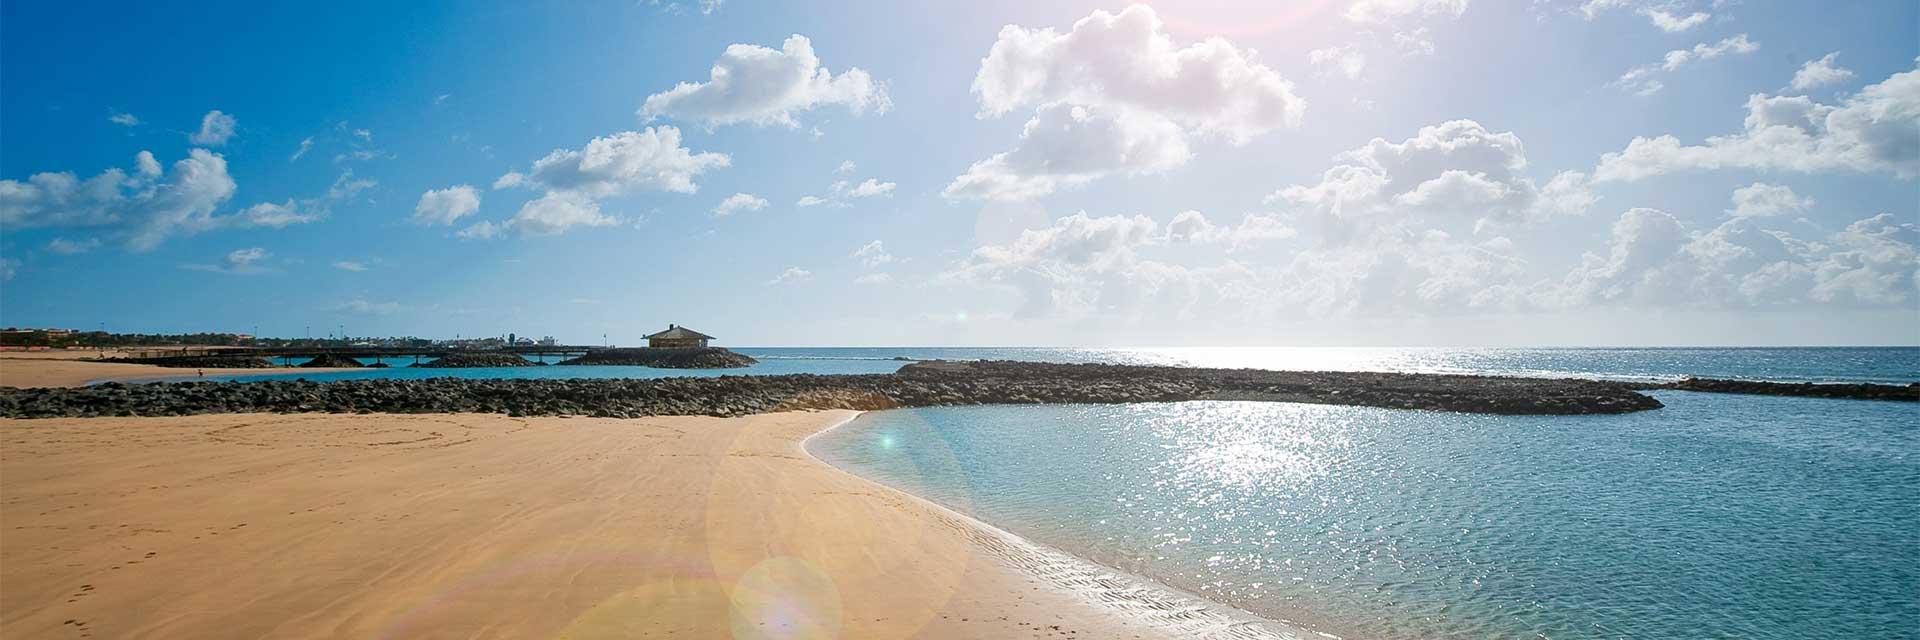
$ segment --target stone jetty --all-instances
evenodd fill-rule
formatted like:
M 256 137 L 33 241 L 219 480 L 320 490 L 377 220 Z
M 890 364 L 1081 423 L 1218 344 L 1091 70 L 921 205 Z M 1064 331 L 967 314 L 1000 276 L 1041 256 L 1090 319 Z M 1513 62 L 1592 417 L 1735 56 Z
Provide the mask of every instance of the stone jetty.
M 525 416 L 571 415 L 626 418 L 659 415 L 733 416 L 798 409 L 857 409 L 994 404 L 1115 403 L 1203 400 L 1264 400 L 1498 414 L 1609 414 L 1660 408 L 1661 403 L 1623 383 L 1577 380 L 1416 374 L 1297 372 L 1021 362 L 930 362 L 911 363 L 895 374 L 685 377 L 653 379 L 462 379 L 309 381 L 193 382 L 128 385 L 112 383 L 80 388 L 22 389 L 0 388 L 0 417 L 23 418 L 114 416 L 161 416 L 253 412 L 414 413 L 480 412 Z
M 593 350 L 579 357 L 561 361 L 558 365 L 607 365 L 689 369 L 696 368 L 745 368 L 758 362 L 753 358 L 721 347 L 698 347 L 694 348 L 614 348 Z

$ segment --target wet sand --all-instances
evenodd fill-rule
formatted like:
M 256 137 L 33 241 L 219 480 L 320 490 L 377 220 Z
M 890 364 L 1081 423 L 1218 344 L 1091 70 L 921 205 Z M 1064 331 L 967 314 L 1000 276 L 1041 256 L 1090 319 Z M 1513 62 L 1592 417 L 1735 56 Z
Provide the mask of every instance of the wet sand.
M 230 415 L 160 418 L 0 420 L 0 636 L 45 638 L 118 637 L 661 637 L 1016 638 L 1272 637 L 1271 628 L 1198 601 L 1141 584 L 1043 549 L 923 501 L 835 469 L 804 453 L 804 438 L 853 418 L 853 411 L 764 414 L 745 418 L 521 419 L 497 415 Z
M 277 374 L 292 375 L 354 370 L 326 368 L 276 368 L 258 369 L 210 368 L 202 369 L 161 367 L 152 365 L 94 361 L 101 353 L 94 351 L 70 351 L 59 350 L 39 352 L 0 352 L 0 385 L 23 388 L 78 387 L 95 381 L 114 380 L 118 381 L 184 378 L 198 378 L 202 373 L 215 376 Z M 118 353 L 108 352 L 110 356 Z

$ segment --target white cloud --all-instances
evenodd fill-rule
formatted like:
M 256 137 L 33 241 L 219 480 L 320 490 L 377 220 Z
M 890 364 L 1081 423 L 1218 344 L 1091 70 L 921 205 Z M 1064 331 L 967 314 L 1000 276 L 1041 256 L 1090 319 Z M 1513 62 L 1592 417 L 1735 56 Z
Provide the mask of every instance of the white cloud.
M 851 253 L 850 257 L 860 260 L 862 266 L 870 269 L 879 267 L 894 261 L 895 257 L 886 251 L 881 240 L 874 240 Z
M 1700 43 L 1689 49 L 1678 49 L 1667 52 L 1660 63 L 1637 66 L 1624 73 L 1609 85 L 1642 96 L 1650 95 L 1661 90 L 1666 85 L 1656 77 L 1661 74 L 1674 72 L 1696 61 L 1712 59 L 1731 54 L 1748 54 L 1758 50 L 1760 44 L 1750 41 L 1744 32 L 1712 44 Z
M 1818 59 L 1806 62 L 1793 76 L 1790 86 L 1795 91 L 1805 91 L 1819 87 L 1845 81 L 1855 74 L 1850 70 L 1836 66 L 1836 59 L 1840 52 L 1831 52 Z
M 363 272 L 368 270 L 368 266 L 362 262 L 342 260 L 333 262 L 332 261 L 331 266 L 336 269 L 354 272 Z
M 420 197 L 416 205 L 412 219 L 415 224 L 428 225 L 438 224 L 445 225 L 452 225 L 459 219 L 478 210 L 481 202 L 479 194 L 475 188 L 469 185 L 462 184 L 443 189 L 426 191 Z
M 893 282 L 894 278 L 891 274 L 885 273 L 868 273 L 857 277 L 853 280 L 854 284 L 875 286 L 889 284 Z
M 1018 108 L 1061 102 L 1119 112 L 1147 112 L 1194 131 L 1240 143 L 1275 129 L 1298 127 L 1307 104 L 1293 92 L 1293 85 L 1257 60 L 1256 54 L 1217 37 L 1178 48 L 1151 7 L 1135 4 L 1117 14 L 1099 10 L 1076 22 L 1068 33 L 1010 25 L 1003 28 L 971 85 L 983 116 L 1000 116 Z
M 725 0 L 699 0 L 698 4 L 703 15 L 710 15 L 720 9 L 724 4 Z
M 1392 37 L 1395 45 L 1408 55 L 1432 56 L 1436 51 L 1436 47 L 1431 34 L 1431 30 L 1427 27 L 1420 27 L 1411 31 L 1394 33 Z
M 1472 120 L 1458 120 L 1421 128 L 1415 136 L 1398 143 L 1376 138 L 1364 146 L 1339 154 L 1317 184 L 1286 186 L 1268 197 L 1268 202 L 1280 205 L 1293 219 L 1316 227 L 1314 236 L 1330 243 L 1350 239 L 1352 234 L 1386 225 L 1410 225 L 1431 220 L 1476 219 L 1476 228 L 1513 222 L 1538 222 L 1559 215 L 1579 215 L 1595 202 L 1584 174 L 1563 171 L 1541 187 L 1523 173 L 1527 163 L 1523 142 L 1513 132 L 1492 132 Z
M 694 178 L 709 170 L 729 166 L 731 162 L 729 155 L 709 152 L 695 153 L 682 146 L 680 131 L 673 127 L 648 127 L 642 132 L 628 131 L 593 139 L 582 150 L 560 149 L 535 162 L 527 177 L 528 181 L 550 191 L 571 191 L 597 198 L 644 190 L 693 193 L 699 190 Z
M 1327 68 L 1322 73 L 1336 72 L 1350 79 L 1357 79 L 1365 69 L 1367 62 L 1366 55 L 1354 46 L 1348 45 L 1313 50 L 1309 52 L 1309 63 L 1318 68 Z
M 856 198 L 864 198 L 884 196 L 891 196 L 897 184 L 891 182 L 881 182 L 876 179 L 870 178 L 846 191 L 848 196 Z
M 1811 208 L 1816 203 L 1810 198 L 1799 197 L 1790 187 L 1756 182 L 1748 186 L 1736 189 L 1731 196 L 1734 208 L 1727 212 L 1736 217 L 1765 217 L 1799 213 Z
M 846 160 L 841 162 L 835 170 L 835 174 L 850 174 L 855 172 L 858 166 L 851 160 Z
M 555 191 L 524 204 L 517 214 L 506 222 L 506 226 L 521 235 L 550 235 L 562 233 L 575 227 L 598 227 L 618 224 L 617 220 L 602 213 L 597 202 L 574 192 Z
M 749 193 L 736 193 L 722 201 L 712 209 L 712 215 L 716 217 L 728 216 L 738 211 L 758 211 L 768 206 L 769 202 L 765 199 Z
M 777 285 L 789 283 L 799 282 L 811 279 L 812 272 L 796 267 L 789 267 L 781 273 L 766 283 L 769 285 Z
M 1345 13 L 1349 20 L 1362 23 L 1379 23 L 1414 14 L 1457 18 L 1465 12 L 1469 4 L 1469 0 L 1354 0 Z
M 47 250 L 53 253 L 64 255 L 75 255 L 89 252 L 100 246 L 99 238 L 89 238 L 83 241 L 76 241 L 63 238 L 55 238 L 48 243 Z
M 794 34 L 783 43 L 781 51 L 750 44 L 731 44 L 711 68 L 709 81 L 698 83 L 683 82 L 671 90 L 649 96 L 638 113 L 648 120 L 665 117 L 704 122 L 709 126 L 745 123 L 799 127 L 794 115 L 823 105 L 842 104 L 857 116 L 869 110 L 884 114 L 892 105 L 883 85 L 857 67 L 836 76 L 821 66 L 808 38 Z
M 804 208 L 830 204 L 833 202 L 825 198 L 809 195 L 799 198 L 796 202 L 796 206 Z
M 502 226 L 491 221 L 480 221 L 456 232 L 456 238 L 463 240 L 485 240 L 497 237 L 502 231 Z
M 293 162 L 298 160 L 306 154 L 312 147 L 314 143 L 314 138 L 310 136 L 303 139 L 296 150 L 289 158 L 289 162 Z
M 225 145 L 235 134 L 237 122 L 235 118 L 218 110 L 213 110 L 204 115 L 199 130 L 189 136 L 189 141 L 196 145 L 215 146 Z
M 943 197 L 954 199 L 1024 200 L 1046 195 L 1062 188 L 1075 187 L 1114 174 L 1135 175 L 1162 172 L 1185 164 L 1193 155 L 1179 126 L 1172 121 L 1143 112 L 1105 109 L 1056 103 L 1041 107 L 1026 125 L 1015 149 L 975 163 L 943 190 Z
M 116 112 L 111 112 L 108 119 L 112 123 L 128 127 L 139 126 L 140 120 L 130 113 Z
M 509 171 L 501 176 L 492 183 L 492 189 L 497 190 L 512 188 L 524 184 L 526 178 L 525 174 L 513 171 Z
M 10 280 L 14 278 L 22 264 L 19 260 L 11 258 L 0 258 L 0 281 Z
M 1702 12 L 1694 12 L 1685 16 L 1679 16 L 1665 9 L 1647 8 L 1642 10 L 1642 14 L 1648 18 L 1654 26 L 1668 33 L 1677 33 L 1687 31 L 1704 23 L 1711 18 L 1710 14 Z
M 1676 136 L 1635 137 L 1623 151 L 1604 154 L 1594 173 L 1595 181 L 1633 181 L 1677 171 L 1733 169 L 1809 172 L 1847 170 L 1868 173 L 1890 173 L 1900 177 L 1920 176 L 1920 70 L 1897 73 L 1846 98 L 1837 106 L 1817 103 L 1804 96 L 1781 97 L 1758 94 L 1749 97 L 1743 132 L 1707 138 L 1702 145 L 1684 145 Z
M 261 203 L 225 216 L 214 213 L 231 199 L 238 186 L 227 171 L 227 162 L 220 154 L 197 148 L 165 171 L 150 152 L 142 151 L 135 155 L 135 171 L 130 175 L 116 167 L 83 181 L 70 172 L 33 174 L 26 181 L 0 180 L 0 227 L 108 228 L 109 237 L 136 251 L 150 250 L 174 236 L 185 236 L 221 228 L 280 227 L 323 219 L 330 205 L 374 184 L 370 181 L 350 181 L 344 174 L 325 197 L 281 204 Z
M 1226 244 L 1229 250 L 1264 242 L 1289 239 L 1297 236 L 1297 231 L 1282 220 L 1279 216 L 1252 214 L 1246 215 L 1238 226 L 1232 227 L 1213 224 L 1202 212 L 1189 210 L 1176 215 L 1166 228 L 1165 240 L 1173 244 Z
M 277 228 L 313 222 L 324 216 L 320 212 L 302 211 L 301 207 L 295 200 L 290 199 L 280 204 L 263 202 L 241 210 L 238 215 L 240 220 L 244 221 L 244 226 Z
M 265 250 L 258 247 L 230 251 L 219 264 L 184 264 L 180 266 L 185 269 L 235 274 L 255 274 L 267 271 L 262 263 L 271 255 Z
M 1548 298 L 1560 306 L 1659 306 L 1681 308 L 1773 308 L 1797 305 L 1896 306 L 1912 304 L 1920 278 L 1920 228 L 1885 214 L 1860 220 L 1818 242 L 1801 241 L 1785 231 L 1760 229 L 1757 217 L 1734 217 L 1709 230 L 1697 233 L 1666 212 L 1636 208 L 1623 214 L 1613 228 L 1604 254 L 1589 253 Z

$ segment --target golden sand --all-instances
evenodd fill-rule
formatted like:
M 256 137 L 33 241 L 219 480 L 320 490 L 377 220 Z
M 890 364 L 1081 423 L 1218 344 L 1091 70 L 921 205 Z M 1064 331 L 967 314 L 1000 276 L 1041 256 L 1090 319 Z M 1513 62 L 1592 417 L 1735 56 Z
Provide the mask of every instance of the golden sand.
M 0 386 L 27 388 L 81 386 L 95 381 L 176 378 L 194 378 L 199 376 L 276 374 L 291 375 L 354 370 L 350 369 L 315 368 L 308 369 L 290 368 L 255 369 L 205 368 L 201 369 L 160 367 L 151 365 L 92 361 L 103 354 L 96 351 L 55 350 L 39 352 L 0 352 Z M 121 355 L 109 351 L 106 356 Z
M 1258 631 L 1179 601 L 1140 600 L 1137 587 L 1056 557 L 944 509 L 835 469 L 805 454 L 802 440 L 855 414 L 835 411 L 759 415 L 747 418 L 523 419 L 494 415 L 235 415 L 0 421 L 0 636 L 24 638 L 130 637 L 847 638 L 1179 637 L 1203 632 L 1250 638 Z

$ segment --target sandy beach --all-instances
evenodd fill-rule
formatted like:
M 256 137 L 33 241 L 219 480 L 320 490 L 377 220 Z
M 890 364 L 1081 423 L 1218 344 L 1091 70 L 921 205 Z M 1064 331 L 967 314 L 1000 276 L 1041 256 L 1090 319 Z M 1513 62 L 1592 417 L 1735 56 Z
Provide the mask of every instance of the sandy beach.
M 202 369 L 161 367 L 152 365 L 96 361 L 103 353 L 90 350 L 57 350 L 37 352 L 0 352 L 0 385 L 25 388 L 64 387 L 80 386 L 96 381 L 113 380 L 117 381 L 192 378 L 208 375 L 294 375 L 349 370 L 328 368 L 279 368 L 257 369 L 206 368 Z M 121 355 L 117 352 L 105 352 L 108 357 Z
M 927 638 L 1267 636 L 1261 628 L 1175 595 L 1145 590 L 919 500 L 835 469 L 804 453 L 805 438 L 855 417 L 854 411 L 765 414 L 746 418 L 518 419 L 495 415 L 265 415 L 0 421 L 0 634 L 9 637 L 764 637 Z

